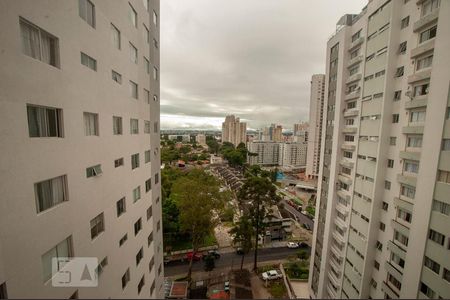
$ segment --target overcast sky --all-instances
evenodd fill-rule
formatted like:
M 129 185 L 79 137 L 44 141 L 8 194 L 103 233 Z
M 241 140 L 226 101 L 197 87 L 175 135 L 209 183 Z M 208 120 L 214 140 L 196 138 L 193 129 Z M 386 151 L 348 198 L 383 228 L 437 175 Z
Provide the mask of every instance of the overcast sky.
M 247 122 L 247 127 L 255 129 L 274 123 L 282 124 L 286 128 L 291 128 L 293 123 L 300 121 L 308 121 L 310 80 L 312 74 L 325 72 L 325 60 L 326 42 L 334 31 L 336 22 L 344 13 L 359 13 L 367 1 L 362 0 L 161 0 L 161 121 L 163 129 L 191 128 L 196 129 L 219 129 L 226 114 L 234 114 Z

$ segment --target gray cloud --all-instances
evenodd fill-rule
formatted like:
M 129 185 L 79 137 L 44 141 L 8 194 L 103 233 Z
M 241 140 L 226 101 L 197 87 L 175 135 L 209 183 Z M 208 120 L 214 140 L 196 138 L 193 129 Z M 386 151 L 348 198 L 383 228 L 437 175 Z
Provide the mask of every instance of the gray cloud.
M 366 1 L 345 0 L 333 1 L 318 0 L 312 1 L 294 0 L 162 0 L 161 5 L 161 102 L 162 128 L 217 127 L 217 118 L 223 118 L 227 114 L 235 114 L 249 123 L 249 127 L 256 128 L 272 123 L 279 123 L 287 127 L 300 120 L 308 121 L 310 81 L 312 73 L 324 73 L 326 41 L 333 31 L 337 20 L 345 13 L 358 13 Z M 188 121 L 197 118 L 195 122 Z

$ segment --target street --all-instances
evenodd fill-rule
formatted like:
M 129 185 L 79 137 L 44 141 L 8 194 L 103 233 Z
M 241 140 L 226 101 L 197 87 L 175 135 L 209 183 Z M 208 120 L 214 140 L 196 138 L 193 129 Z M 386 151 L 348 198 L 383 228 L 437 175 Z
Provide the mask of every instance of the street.
M 278 247 L 276 248 L 266 248 L 258 249 L 258 262 L 270 261 L 277 260 L 281 261 L 286 259 L 290 255 L 292 255 L 301 249 L 290 249 L 286 247 Z M 223 253 L 220 258 L 215 260 L 215 268 L 222 268 L 231 267 L 236 268 L 240 266 L 241 260 L 241 255 L 239 255 L 234 252 L 227 253 Z M 173 262 L 165 265 L 164 272 L 166 277 L 183 275 L 187 273 L 189 264 L 186 260 L 186 262 Z M 198 271 L 203 271 L 204 265 L 204 261 L 193 262 L 193 272 Z M 252 251 L 245 255 L 244 264 L 252 263 L 254 256 L 254 252 Z M 308 247 L 306 250 L 311 251 Z
M 310 226 L 311 231 L 314 227 L 314 222 L 308 217 L 297 210 L 291 206 L 283 199 L 281 202 L 284 206 L 284 209 L 296 217 L 297 221 L 302 224 L 308 224 L 306 225 Z

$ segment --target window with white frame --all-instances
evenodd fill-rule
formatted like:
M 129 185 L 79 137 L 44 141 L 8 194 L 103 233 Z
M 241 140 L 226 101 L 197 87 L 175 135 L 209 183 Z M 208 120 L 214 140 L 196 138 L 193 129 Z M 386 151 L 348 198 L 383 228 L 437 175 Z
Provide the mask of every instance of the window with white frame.
M 138 168 L 139 166 L 139 153 L 137 153 L 132 155 L 131 156 L 131 166 L 132 170 Z
M 437 29 L 437 25 L 434 26 L 420 33 L 419 43 L 422 43 L 426 41 L 436 37 Z
M 407 137 L 407 147 L 410 148 L 421 148 L 422 144 L 422 136 L 420 135 L 411 135 Z
M 91 235 L 91 239 L 93 239 L 95 238 L 105 230 L 104 221 L 104 215 L 105 214 L 101 213 L 98 215 L 90 221 Z
M 445 236 L 442 234 L 432 229 L 429 229 L 428 239 L 432 240 L 433 241 L 442 246 L 444 245 L 445 241 Z
M 416 69 L 417 71 L 422 69 L 431 67 L 433 59 L 433 54 L 432 54 L 425 57 L 417 59 L 416 64 Z
M 116 82 L 120 84 L 122 83 L 122 78 L 121 74 L 113 70 L 112 71 L 112 79 Z
M 87 0 L 79 0 L 79 16 L 88 23 L 91 27 L 95 28 L 95 8 L 94 4 L 91 1 Z
M 102 174 L 101 164 L 99 164 L 94 166 L 86 168 L 86 177 L 88 178 L 97 176 L 101 174 Z
M 409 223 L 411 223 L 412 216 L 411 212 L 408 211 L 400 207 L 399 207 L 397 211 L 397 217 Z
M 97 71 L 97 62 L 95 59 L 88 55 L 82 52 L 81 53 L 81 64 L 95 71 Z
M 421 12 L 422 17 L 426 16 L 434 12 L 439 8 L 440 4 L 440 0 L 427 0 L 422 3 L 422 7 Z
M 425 256 L 424 259 L 424 266 L 425 266 L 437 274 L 439 274 L 440 270 L 440 264 L 433 260 L 427 256 Z
M 405 160 L 403 167 L 403 169 L 405 172 L 412 173 L 416 173 L 417 175 L 419 168 L 419 162 L 415 161 L 413 161 Z
M 413 199 L 415 198 L 415 187 L 414 187 L 407 185 L 401 184 L 400 189 L 400 195 L 404 196 L 408 198 Z
M 130 92 L 130 96 L 135 99 L 138 99 L 138 85 L 134 82 L 130 80 L 129 82 Z
M 423 95 L 427 95 L 429 92 L 429 83 L 426 83 L 422 84 L 414 86 L 413 95 L 415 97 L 421 96 Z
M 409 238 L 400 232 L 396 230 L 394 230 L 394 239 L 398 241 L 405 246 L 408 246 Z
M 113 134 L 116 135 L 121 135 L 123 134 L 122 121 L 122 117 L 114 116 L 113 117 Z
M 88 136 L 97 136 L 99 135 L 98 124 L 98 114 L 94 113 L 84 112 L 83 115 L 84 119 L 84 123 L 85 135 Z
M 445 203 L 441 201 L 435 200 L 433 200 L 433 204 L 432 208 L 434 212 L 435 211 L 444 214 L 448 216 L 450 216 L 450 205 L 449 203 Z
M 114 161 L 114 164 L 115 168 L 119 167 L 124 165 L 124 161 L 123 157 L 121 158 L 119 158 Z
M 133 134 L 138 134 L 139 132 L 138 119 L 130 119 L 130 133 Z
M 136 64 L 138 63 L 138 51 L 136 47 L 130 42 L 129 44 L 130 54 L 130 58 L 131 62 L 132 62 Z
M 52 270 L 52 258 L 70 258 L 74 256 L 72 242 L 72 236 L 68 237 L 49 250 L 41 256 L 41 259 L 43 267 L 43 281 L 45 282 L 49 280 L 53 275 Z M 61 270 L 67 262 L 67 261 L 63 259 L 61 260 L 57 260 L 56 271 Z
M 112 44 L 115 48 L 120 50 L 121 48 L 121 34 L 117 27 L 111 23 L 111 40 Z
M 67 184 L 67 179 L 66 175 L 62 175 L 54 178 L 45 180 L 34 184 L 35 190 L 36 203 L 37 213 L 42 212 L 63 202 L 68 201 Z
M 144 121 L 144 133 L 151 133 L 151 122 L 149 121 Z
M 132 25 L 137 28 L 137 24 L 138 20 L 137 21 L 138 16 L 137 18 L 137 13 L 136 11 L 130 3 L 129 4 L 129 19 Z
M 437 179 L 438 182 L 447 183 L 447 184 L 450 183 L 450 171 L 440 170 L 438 170 L 438 174 Z
M 35 25 L 29 22 L 22 18 L 20 18 L 20 31 L 21 35 L 22 53 L 26 55 L 39 60 L 52 66 L 59 67 L 59 39 Z
M 441 150 L 444 151 L 450 151 L 450 139 L 443 139 L 442 142 L 442 146 Z
M 422 111 L 411 111 L 410 114 L 410 120 L 408 120 L 412 123 L 421 122 L 425 122 L 425 119 L 426 113 L 423 109 Z
M 63 129 L 62 114 L 62 110 L 57 108 L 48 107 L 32 105 L 27 105 L 27 111 L 29 134 L 30 137 L 63 137 Z
M 134 189 L 133 190 L 133 202 L 137 202 L 141 197 L 141 193 L 140 186 L 139 186 Z

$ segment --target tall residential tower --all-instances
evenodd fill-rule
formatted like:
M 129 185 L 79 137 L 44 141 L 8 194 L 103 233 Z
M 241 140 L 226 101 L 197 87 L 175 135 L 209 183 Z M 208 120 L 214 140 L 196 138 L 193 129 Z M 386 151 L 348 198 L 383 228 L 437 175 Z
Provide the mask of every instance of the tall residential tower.
M 163 258 L 160 189 L 159 122 L 160 118 L 159 97 L 159 0 L 104 1 L 98 0 L 37 1 L 33 0 L 2 0 L 0 4 L 0 24 L 3 29 L 0 34 L 0 78 L 0 154 L 0 295 L 14 298 L 163 298 Z M 61 288 L 52 287 L 52 274 L 51 262 L 53 257 L 98 257 L 98 288 L 69 287 Z
M 345 15 L 338 23 L 337 31 L 327 44 L 326 79 L 326 112 L 324 116 L 316 218 L 312 250 L 309 287 L 314 298 L 450 298 L 450 97 L 449 92 L 450 70 L 450 0 L 409 0 L 401 1 L 371 0 L 359 15 Z
M 226 116 L 225 120 L 222 124 L 222 142 L 229 142 L 237 146 L 241 143 L 245 144 L 247 139 L 246 136 L 246 122 L 240 122 L 240 119 L 232 115 L 228 115 L 230 116 Z

